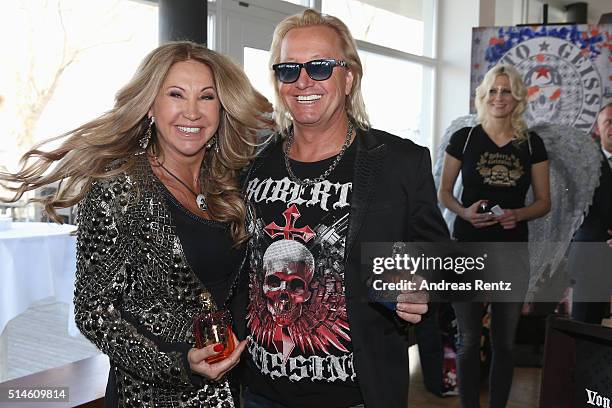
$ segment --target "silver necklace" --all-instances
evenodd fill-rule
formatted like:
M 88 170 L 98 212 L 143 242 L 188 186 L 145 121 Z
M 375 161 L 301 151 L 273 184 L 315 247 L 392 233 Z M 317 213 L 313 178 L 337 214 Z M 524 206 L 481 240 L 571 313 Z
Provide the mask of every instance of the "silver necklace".
M 201 210 L 206 211 L 208 208 L 205 197 L 203 193 L 198 194 L 185 183 L 182 180 L 169 170 L 160 162 L 156 159 L 156 160 L 159 165 L 163 169 L 171 176 L 180 183 L 186 188 L 195 196 L 197 205 Z
M 349 124 L 345 141 L 340 151 L 334 160 L 326 170 L 318 177 L 314 179 L 309 179 L 307 178 L 302 180 L 295 175 L 291 167 L 289 155 L 291 146 L 293 145 L 294 134 L 293 127 L 290 131 L 288 135 L 286 147 L 284 151 L 284 159 L 287 172 L 291 181 L 296 183 L 301 186 L 309 186 L 324 181 L 339 163 L 350 144 L 352 133 L 354 129 L 353 123 L 349 121 Z

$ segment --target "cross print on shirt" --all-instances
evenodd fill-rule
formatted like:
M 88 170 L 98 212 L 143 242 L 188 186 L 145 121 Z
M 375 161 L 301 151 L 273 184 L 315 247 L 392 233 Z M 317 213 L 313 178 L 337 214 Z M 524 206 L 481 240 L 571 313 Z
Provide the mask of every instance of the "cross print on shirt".
M 264 227 L 265 232 L 272 238 L 282 235 L 286 240 L 298 238 L 302 239 L 305 243 L 316 236 L 316 233 L 308 226 L 297 228 L 295 227 L 295 223 L 301 215 L 295 204 L 293 204 L 282 213 L 285 219 L 285 225 L 282 227 L 273 222 Z

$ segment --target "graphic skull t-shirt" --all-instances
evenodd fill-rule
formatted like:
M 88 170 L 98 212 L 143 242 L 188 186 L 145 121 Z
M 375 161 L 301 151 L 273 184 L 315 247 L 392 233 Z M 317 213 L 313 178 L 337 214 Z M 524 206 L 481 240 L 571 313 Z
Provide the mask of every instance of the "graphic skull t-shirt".
M 247 330 L 251 337 L 246 356 L 249 377 L 247 386 L 253 392 L 292 407 L 344 407 L 362 403 L 354 367 L 350 330 L 345 300 L 344 265 L 345 240 L 348 227 L 355 149 L 354 142 L 326 179 L 309 186 L 300 186 L 288 177 L 281 145 L 274 146 L 261 165 L 254 169 L 247 181 L 247 199 L 255 208 L 254 232 L 250 245 L 250 296 L 247 318 Z M 335 160 L 335 157 L 312 163 L 290 161 L 291 168 L 297 177 L 314 179 L 324 173 Z

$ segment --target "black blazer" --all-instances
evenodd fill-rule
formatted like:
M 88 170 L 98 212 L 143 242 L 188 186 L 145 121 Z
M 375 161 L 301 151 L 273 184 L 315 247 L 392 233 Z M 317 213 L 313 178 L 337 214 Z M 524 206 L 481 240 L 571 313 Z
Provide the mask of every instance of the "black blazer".
M 404 325 L 397 325 L 400 320 L 395 313 L 388 310 L 378 304 L 365 302 L 368 289 L 362 276 L 360 242 L 410 242 L 449 241 L 449 232 L 437 206 L 437 197 L 432 175 L 429 150 L 409 141 L 375 129 L 357 136 L 357 149 L 345 259 L 346 301 L 358 379 L 366 407 L 406 408 L 409 380 L 407 341 Z
M 611 238 L 607 231 L 612 228 L 612 170 L 603 152 L 601 152 L 601 174 L 598 186 L 594 193 L 593 201 L 581 226 L 575 235 L 574 241 L 588 242 L 605 241 Z
M 409 378 L 406 325 L 395 313 L 378 304 L 366 302 L 368 290 L 366 279 L 361 270 L 360 242 L 427 241 L 449 241 L 449 233 L 438 208 L 435 188 L 432 176 L 429 150 L 412 142 L 384 132 L 372 129 L 366 132 L 360 130 L 355 141 L 357 147 L 345 258 L 346 299 L 354 356 L 354 362 L 362 395 L 367 408 L 406 408 Z M 254 162 L 252 169 L 264 160 L 269 150 L 265 149 Z M 278 137 L 275 143 L 282 142 Z

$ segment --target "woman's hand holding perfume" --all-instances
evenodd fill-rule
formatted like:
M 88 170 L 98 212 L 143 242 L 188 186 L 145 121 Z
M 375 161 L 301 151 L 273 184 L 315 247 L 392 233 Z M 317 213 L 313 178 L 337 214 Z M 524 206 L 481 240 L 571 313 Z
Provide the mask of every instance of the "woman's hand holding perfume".
M 241 354 L 244 350 L 247 344 L 247 339 L 240 342 L 232 332 L 233 339 L 232 340 L 236 346 L 232 352 L 226 357 L 214 363 L 210 363 L 206 361 L 225 353 L 225 346 L 221 343 L 212 344 L 203 348 L 192 348 L 188 353 L 187 357 L 192 371 L 210 380 L 217 381 L 222 378 L 225 374 L 239 363 Z

